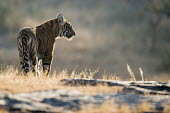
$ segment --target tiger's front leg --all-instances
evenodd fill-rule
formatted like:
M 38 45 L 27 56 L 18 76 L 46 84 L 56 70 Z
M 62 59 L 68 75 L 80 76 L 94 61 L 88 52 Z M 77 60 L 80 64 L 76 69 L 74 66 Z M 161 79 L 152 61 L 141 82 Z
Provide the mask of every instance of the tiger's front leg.
M 46 64 L 44 64 L 43 67 L 43 74 L 47 76 L 49 75 L 50 69 L 51 66 Z
M 48 76 L 51 69 L 52 55 L 48 55 L 50 56 L 46 56 L 46 57 L 42 59 L 43 69 L 43 74 L 47 76 Z

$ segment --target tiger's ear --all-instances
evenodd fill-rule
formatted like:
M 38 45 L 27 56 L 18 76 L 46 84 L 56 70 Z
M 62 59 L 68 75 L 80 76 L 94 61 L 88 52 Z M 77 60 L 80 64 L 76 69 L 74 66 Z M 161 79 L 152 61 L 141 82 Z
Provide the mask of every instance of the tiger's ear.
M 64 24 L 64 20 L 65 20 L 63 15 L 62 14 L 58 14 L 57 17 L 57 19 L 60 24 Z

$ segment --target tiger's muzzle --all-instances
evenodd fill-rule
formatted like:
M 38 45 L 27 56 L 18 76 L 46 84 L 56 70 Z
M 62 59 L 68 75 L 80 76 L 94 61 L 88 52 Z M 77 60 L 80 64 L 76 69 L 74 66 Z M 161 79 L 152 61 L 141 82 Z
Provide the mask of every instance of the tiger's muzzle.
M 74 31 L 72 32 L 68 32 L 66 33 L 66 37 L 69 39 L 73 38 L 75 36 L 75 32 Z

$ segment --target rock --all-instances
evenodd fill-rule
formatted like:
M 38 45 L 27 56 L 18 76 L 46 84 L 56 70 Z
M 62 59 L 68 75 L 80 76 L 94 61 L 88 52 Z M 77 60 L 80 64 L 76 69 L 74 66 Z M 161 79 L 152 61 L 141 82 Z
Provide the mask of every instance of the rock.
M 146 96 L 134 94 L 120 93 L 106 94 L 104 93 L 93 96 L 86 95 L 82 95 L 81 93 L 76 91 L 56 90 L 44 90 L 46 91 L 42 91 L 30 93 L 7 94 L 1 94 L 0 101 L 0 107 L 8 108 L 11 111 L 38 112 L 70 112 L 77 111 L 81 109 L 81 106 L 90 104 L 93 105 L 98 105 L 103 103 L 108 100 L 113 101 L 115 104 L 120 105 L 128 104 L 130 106 L 136 106 L 142 102 L 146 102 L 150 104 L 155 108 L 162 106 L 165 104 L 170 106 L 170 96 L 158 96 L 160 95 L 152 96 L 146 95 L 148 96 Z
M 82 94 L 81 93 L 77 91 L 57 90 L 46 90 L 29 93 L 24 93 L 10 94 L 0 93 L 0 108 L 6 108 L 11 112 L 39 112 L 58 113 L 62 112 L 67 113 L 73 113 L 71 112 L 82 110 L 83 106 L 92 105 L 97 106 L 109 101 L 113 102 L 114 104 L 118 106 L 122 106 L 126 104 L 132 108 L 136 108 L 142 103 L 148 103 L 149 105 L 152 109 L 153 110 L 157 112 L 162 112 L 164 108 L 164 105 L 170 106 L 169 84 L 170 83 L 163 83 L 152 81 L 145 82 L 139 81 L 140 82 L 134 81 L 111 81 L 99 80 L 77 79 L 66 79 L 61 81 L 65 83 L 65 84 L 78 85 L 92 85 L 103 84 L 107 84 L 110 86 L 123 86 L 125 89 L 121 92 L 108 94 L 106 93 L 101 93 L 93 96 Z M 145 92 L 146 94 L 146 90 L 151 91 L 155 91 L 157 95 L 140 95 Z M 132 93 L 132 91 L 136 91 L 136 93 Z M 158 91 L 160 94 L 162 95 L 158 95 Z M 165 92 L 167 93 L 165 96 Z
M 166 95 L 170 95 L 170 84 L 169 82 L 165 83 L 160 82 L 156 81 L 124 81 L 108 80 L 104 80 L 96 79 L 98 80 L 84 79 L 78 79 L 74 78 L 76 79 L 64 79 L 60 81 L 66 85 L 75 85 L 73 86 L 82 85 L 90 85 L 94 86 L 99 85 L 118 86 L 123 86 L 124 88 L 124 93 L 125 91 L 128 92 L 134 92 L 138 94 L 153 94 Z

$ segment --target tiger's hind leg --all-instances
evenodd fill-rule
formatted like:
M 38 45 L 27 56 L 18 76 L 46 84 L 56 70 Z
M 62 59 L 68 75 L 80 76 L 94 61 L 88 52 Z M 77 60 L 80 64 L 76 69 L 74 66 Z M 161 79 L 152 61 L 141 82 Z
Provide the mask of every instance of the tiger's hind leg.
M 36 51 L 34 51 L 33 53 L 32 51 L 31 58 L 30 63 L 31 61 L 30 65 L 31 63 L 31 70 L 33 74 L 34 72 L 34 76 L 39 77 L 42 75 L 42 69 L 43 71 L 42 66 L 42 59 L 38 58 L 36 54 Z
M 22 70 L 22 74 L 24 75 L 28 75 L 30 65 L 29 67 L 29 56 L 27 44 L 27 40 L 24 36 L 23 38 L 18 39 L 18 43 L 17 41 L 19 54 L 21 68 Z
M 33 45 L 30 47 L 30 64 L 31 70 L 34 75 L 35 77 L 36 75 L 36 71 L 37 67 L 36 69 L 37 63 L 37 55 L 35 45 L 31 44 Z M 32 43 L 34 43 L 33 41 Z
M 24 62 L 20 61 L 21 68 L 22 72 L 22 76 L 23 75 L 27 76 L 29 71 L 29 68 L 26 63 L 25 65 Z
M 35 77 L 36 75 L 36 58 L 34 58 L 31 63 L 31 70 Z

